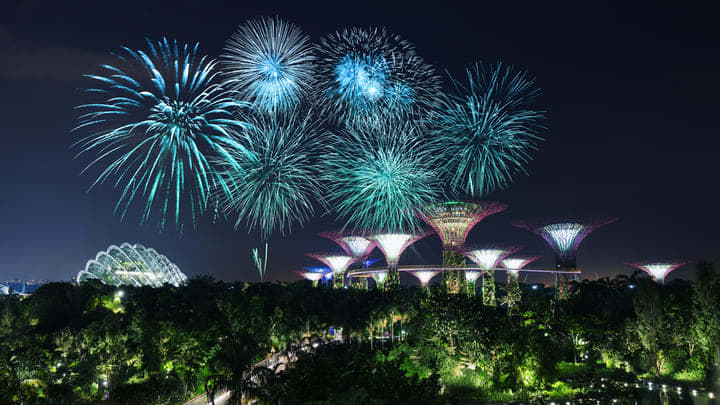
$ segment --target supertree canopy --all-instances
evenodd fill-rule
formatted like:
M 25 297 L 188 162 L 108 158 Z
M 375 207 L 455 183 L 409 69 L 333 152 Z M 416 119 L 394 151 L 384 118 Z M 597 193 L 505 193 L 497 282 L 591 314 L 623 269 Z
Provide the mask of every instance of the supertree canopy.
M 245 105 L 217 82 L 216 62 L 197 54 L 198 45 L 192 47 L 164 40 L 155 44 L 149 41 L 147 51 L 124 48 L 116 57 L 117 65 L 102 65 L 103 74 L 86 75 L 97 85 L 86 92 L 96 95 L 100 100 L 76 107 L 83 112 L 74 131 L 91 129 L 93 133 L 75 143 L 81 148 L 80 154 L 92 152 L 97 156 L 87 167 L 102 166 L 102 170 L 90 188 L 112 179 L 114 186 L 122 189 L 116 208 L 123 218 L 133 200 L 142 199 L 144 204 L 141 222 L 146 222 L 153 210 L 158 210 L 161 216 L 160 225 L 163 229 L 169 209 L 177 225 L 181 223 L 181 211 L 188 210 L 193 220 L 207 209 L 209 192 L 222 181 L 217 174 L 212 161 L 227 159 L 233 150 L 241 155 L 247 150 L 242 136 L 247 124 L 233 114 Z
M 537 260 L 543 256 L 514 256 L 506 258 L 501 261 L 502 265 L 507 269 L 508 275 L 510 277 L 517 278 L 520 270 L 530 263 Z
M 317 286 L 319 280 L 323 278 L 325 274 L 321 272 L 307 271 L 308 270 L 304 271 L 295 271 L 297 274 L 313 283 L 313 285 Z
M 399 275 L 397 266 L 401 255 L 406 248 L 431 233 L 423 231 L 418 233 L 382 233 L 369 236 L 370 239 L 376 242 L 378 247 L 384 254 L 388 268 L 388 278 L 392 287 L 399 286 Z
M 662 284 L 669 273 L 681 266 L 689 263 L 689 261 L 647 261 L 643 262 L 625 263 L 649 274 L 655 282 Z
M 561 220 L 553 219 L 543 219 L 527 221 L 516 221 L 512 225 L 538 234 L 549 243 L 556 253 L 556 265 L 557 269 L 568 270 L 574 270 L 576 266 L 575 256 L 577 249 L 584 238 L 591 232 L 599 227 L 616 221 L 615 217 L 581 217 L 577 218 Z
M 480 267 L 482 271 L 466 271 L 466 279 L 468 283 L 467 290 L 468 294 L 475 295 L 475 281 L 481 274 L 483 277 L 483 301 L 485 305 L 491 306 L 495 306 L 496 302 L 495 293 L 495 285 L 494 270 L 502 259 L 522 248 L 518 247 L 489 246 L 480 248 L 471 248 L 466 250 L 465 254 Z
M 433 67 L 425 63 L 410 43 L 383 29 L 373 28 L 369 29 L 351 28 L 327 36 L 321 39 L 319 49 L 320 58 L 319 71 L 320 97 L 324 107 L 322 111 L 339 123 L 351 122 L 356 119 L 386 119 L 408 117 L 425 111 L 436 103 L 436 95 L 440 92 L 441 86 L 440 78 L 436 75 Z
M 406 271 L 416 277 L 420 282 L 422 287 L 427 287 L 432 278 L 441 272 L 440 270 L 422 269 L 418 269 L 416 270 L 412 270 Z
M 370 275 L 375 281 L 379 290 L 384 288 L 384 284 L 387 277 L 388 273 L 387 271 L 377 271 L 379 272 L 374 272 Z
M 226 212 L 236 213 L 237 217 L 235 224 L 237 229 L 244 221 L 249 229 L 259 229 L 263 239 L 267 240 L 274 231 L 286 232 L 290 230 L 293 224 L 302 225 L 314 211 L 313 201 L 320 192 L 318 180 L 319 170 L 313 156 L 321 150 L 323 137 L 318 125 L 309 115 L 290 113 L 270 117 L 263 115 L 253 115 L 250 120 L 252 127 L 248 132 L 251 142 L 246 151 L 232 150 L 228 162 L 220 162 L 222 183 L 216 192 Z
M 275 17 L 249 21 L 240 26 L 227 43 L 223 57 L 226 75 L 223 85 L 237 91 L 240 98 L 253 104 L 262 111 L 272 112 L 294 108 L 306 97 L 313 85 L 314 67 L 315 59 L 309 37 L 302 34 L 300 28 Z
M 315 259 L 323 263 L 331 269 L 333 274 L 335 288 L 342 288 L 344 285 L 344 274 L 347 269 L 357 258 L 355 257 L 345 255 L 330 253 L 320 253 L 316 254 L 307 254 L 307 256 Z
M 435 137 L 439 140 L 434 145 L 436 153 L 447 157 L 446 169 L 452 189 L 473 196 L 481 196 L 495 190 L 504 189 L 513 179 L 517 173 L 525 171 L 523 167 L 530 159 L 530 153 L 541 139 L 538 135 L 545 113 L 531 107 L 539 93 L 528 73 L 498 62 L 494 65 L 477 64 L 467 70 L 467 83 L 452 79 L 454 91 L 442 97 L 433 120 L 435 125 Z
M 331 150 L 325 157 L 326 172 L 324 177 L 328 186 L 328 196 L 335 211 L 345 221 L 345 225 L 357 230 L 372 232 L 380 230 L 391 232 L 415 231 L 421 227 L 415 212 L 436 201 L 441 193 L 441 184 L 437 174 L 437 165 L 419 134 L 419 129 L 411 124 L 391 121 L 383 124 L 355 126 L 333 136 Z
M 319 234 L 317 235 L 331 240 L 338 244 L 348 255 L 359 258 L 363 258 L 368 256 L 374 248 L 376 243 L 367 238 L 362 236 L 333 231 L 317 233 Z
M 463 249 L 466 238 L 471 229 L 479 222 L 489 215 L 503 211 L 507 209 L 507 205 L 502 203 L 489 201 L 463 202 L 457 201 L 448 201 L 427 206 L 418 215 L 435 230 L 442 240 L 444 249 L 446 250 Z
M 169 261 L 167 257 L 150 248 L 137 244 L 124 243 L 119 246 L 112 245 L 105 251 L 99 252 L 94 259 L 88 261 L 84 269 L 77 274 L 76 281 L 80 283 L 87 280 L 96 279 L 107 285 L 120 286 L 120 285 L 161 287 L 165 284 L 179 286 L 187 282 L 187 278 L 176 265 Z

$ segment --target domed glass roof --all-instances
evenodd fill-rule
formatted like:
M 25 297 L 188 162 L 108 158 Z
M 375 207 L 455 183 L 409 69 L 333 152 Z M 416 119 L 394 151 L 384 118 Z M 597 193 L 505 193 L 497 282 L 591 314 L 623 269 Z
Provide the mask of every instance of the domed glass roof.
M 79 272 L 76 279 L 78 283 L 91 279 L 98 279 L 105 284 L 117 286 L 122 285 L 160 287 L 167 283 L 178 287 L 187 281 L 187 277 L 174 263 L 170 262 L 168 258 L 151 248 L 147 248 L 142 245 L 124 243 L 119 246 L 112 245 L 105 251 L 99 252 L 94 259 L 88 261 L 84 270 Z

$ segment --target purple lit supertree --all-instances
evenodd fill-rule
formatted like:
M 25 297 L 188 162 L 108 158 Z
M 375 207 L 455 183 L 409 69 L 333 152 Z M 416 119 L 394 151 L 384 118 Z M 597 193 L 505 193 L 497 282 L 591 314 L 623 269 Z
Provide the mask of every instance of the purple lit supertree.
M 312 258 L 313 258 L 323 263 L 332 270 L 335 288 L 344 288 L 344 274 L 348 267 L 359 258 L 346 255 L 331 253 L 310 253 L 305 255 Z
M 556 296 L 559 300 L 568 296 L 569 281 L 577 275 L 576 252 L 583 239 L 594 230 L 602 226 L 615 222 L 617 218 L 606 216 L 596 217 L 579 217 L 560 219 L 543 219 L 523 221 L 516 221 L 511 225 L 536 233 L 548 242 L 556 253 Z
M 467 292 L 470 296 L 475 295 L 475 284 L 478 277 L 483 276 L 482 292 L 483 294 L 483 304 L 490 306 L 496 306 L 494 270 L 504 258 L 521 249 L 523 247 L 507 246 L 492 246 L 488 246 L 476 248 L 469 248 L 465 250 L 464 254 L 480 267 L 481 271 L 466 271 L 465 275 L 467 282 Z
M 386 288 L 391 289 L 399 286 L 400 282 L 398 269 L 397 266 L 401 255 L 406 248 L 422 238 L 431 234 L 431 232 L 425 231 L 417 233 L 382 233 L 368 236 L 369 239 L 375 242 L 385 257 L 388 268 L 388 274 L 384 282 Z
M 446 288 L 451 293 L 459 293 L 465 283 L 463 271 L 452 269 L 465 266 L 465 260 L 461 251 L 464 247 L 465 241 L 470 230 L 478 223 L 488 216 L 503 211 L 507 209 L 507 205 L 502 203 L 490 201 L 476 201 L 472 202 L 456 201 L 448 201 L 428 206 L 418 213 L 419 217 L 433 228 L 442 240 L 443 246 L 443 266 L 448 269 L 442 273 Z
M 653 261 L 631 262 L 625 264 L 639 269 L 649 274 L 655 283 L 663 284 L 668 274 L 674 270 L 686 264 L 691 263 L 688 261 L 675 261 L 672 260 L 668 261 Z

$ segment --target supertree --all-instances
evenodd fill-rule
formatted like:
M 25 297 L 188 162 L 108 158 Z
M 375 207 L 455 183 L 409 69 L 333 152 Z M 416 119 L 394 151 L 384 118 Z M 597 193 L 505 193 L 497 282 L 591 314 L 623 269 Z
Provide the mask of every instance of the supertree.
M 355 126 L 333 136 L 329 152 L 325 157 L 325 177 L 328 197 L 335 210 L 347 227 L 366 232 L 376 232 L 380 230 L 388 232 L 414 231 L 420 228 L 420 221 L 414 213 L 435 201 L 441 195 L 442 189 L 437 173 L 437 165 L 419 134 L 420 130 L 410 123 L 391 121 L 383 124 Z
M 337 231 L 327 231 L 318 233 L 318 236 L 329 239 L 336 243 L 349 255 L 360 259 L 367 258 L 377 244 L 373 241 L 363 236 Z
M 434 145 L 436 153 L 446 157 L 445 169 L 452 189 L 476 197 L 495 190 L 504 189 L 518 173 L 525 171 L 523 166 L 531 159 L 530 153 L 541 139 L 538 135 L 545 113 L 532 107 L 540 92 L 527 72 L 521 71 L 512 66 L 499 63 L 492 65 L 478 63 L 467 70 L 467 84 L 451 78 L 454 91 L 443 96 L 433 118 L 435 124 L 434 137 L 439 140 Z
M 465 251 L 465 255 L 480 267 L 481 271 L 466 271 L 465 274 L 468 286 L 467 291 L 469 295 L 475 295 L 475 284 L 478 277 L 483 276 L 482 292 L 483 294 L 483 303 L 488 306 L 495 306 L 496 304 L 494 271 L 503 259 L 513 253 L 521 249 L 521 247 L 501 246 L 486 246 L 488 247 L 470 248 Z
M 691 263 L 688 261 L 674 261 L 649 261 L 626 263 L 628 265 L 639 269 L 649 274 L 655 283 L 664 284 L 665 279 L 670 272 L 686 264 Z
M 429 268 L 420 268 L 416 269 L 409 269 L 404 271 L 411 274 L 417 278 L 423 288 L 427 288 L 431 279 L 441 272 L 441 270 L 433 269 Z
M 433 67 L 425 63 L 410 43 L 384 29 L 372 28 L 368 29 L 352 28 L 328 35 L 320 40 L 319 53 L 319 99 L 323 106 L 323 113 L 339 124 L 368 119 L 412 119 L 422 115 L 436 103 L 436 96 L 441 90 L 441 82 Z
M 565 299 L 569 292 L 569 282 L 577 275 L 576 252 L 583 239 L 594 230 L 605 225 L 617 221 L 615 217 L 601 216 L 595 217 L 578 217 L 563 219 L 549 218 L 525 221 L 515 221 L 513 226 L 528 230 L 541 236 L 554 249 L 556 256 L 556 295 L 558 299 Z
M 145 203 L 140 222 L 145 223 L 155 209 L 160 210 L 160 229 L 164 228 L 168 209 L 173 211 L 176 225 L 181 226 L 181 211 L 189 210 L 193 221 L 207 209 L 210 191 L 222 183 L 213 162 L 217 160 L 229 160 L 231 153 L 236 153 L 243 160 L 248 159 L 246 146 L 247 140 L 244 134 L 247 124 L 235 115 L 236 110 L 246 107 L 245 103 L 236 100 L 233 93 L 219 84 L 216 62 L 198 54 L 198 45 L 191 47 L 164 39 L 156 43 L 148 42 L 148 51 L 135 50 L 125 47 L 116 56 L 117 65 L 102 65 L 103 74 L 85 75 L 97 85 L 86 92 L 99 96 L 99 101 L 78 106 L 82 113 L 73 131 L 92 129 L 92 134 L 79 140 L 75 145 L 81 149 L 79 155 L 93 151 L 97 155 L 85 170 L 94 166 L 104 166 L 90 188 L 114 178 L 111 183 L 123 190 L 115 208 L 124 218 L 132 200 L 143 199 Z
M 245 152 L 232 151 L 226 163 L 220 162 L 222 186 L 216 190 L 225 212 L 237 214 L 235 225 L 237 229 L 244 221 L 249 230 L 259 229 L 262 239 L 267 241 L 274 231 L 286 232 L 291 230 L 293 224 L 302 225 L 314 212 L 313 203 L 315 197 L 321 193 L 319 183 L 319 170 L 314 155 L 322 152 L 323 132 L 309 114 L 290 112 L 269 117 L 261 114 L 253 114 L 249 118 L 252 127 L 248 132 L 251 142 Z M 242 159 L 245 154 L 251 158 Z
M 228 41 L 222 56 L 225 74 L 224 86 L 237 91 L 240 98 L 251 103 L 259 110 L 270 113 L 294 108 L 306 98 L 314 83 L 315 58 L 309 37 L 303 34 L 298 26 L 275 18 L 264 18 L 256 20 L 251 20 L 241 25 Z
M 317 286 L 319 281 L 319 280 L 323 278 L 325 274 L 320 272 L 315 272 L 305 270 L 307 271 L 296 271 L 294 272 L 313 283 L 313 286 Z
M 308 272 L 319 273 L 323 276 L 318 280 L 318 285 L 322 280 L 322 282 L 329 283 L 333 276 L 332 271 L 329 267 L 325 266 L 303 266 L 303 269 Z
M 375 280 L 377 289 L 381 290 L 385 289 L 384 284 L 387 278 L 388 272 L 386 271 L 378 271 L 373 273 L 372 272 L 371 277 Z
M 418 215 L 436 231 L 443 243 L 443 267 L 447 269 L 443 273 L 443 278 L 448 292 L 460 293 L 466 278 L 461 270 L 451 270 L 455 268 L 465 267 L 465 259 L 462 252 L 467 235 L 474 226 L 488 216 L 506 210 L 508 205 L 502 203 L 490 201 L 476 201 L 472 202 L 456 201 L 448 201 L 430 205 L 419 211 Z
M 504 303 L 507 305 L 508 314 L 512 314 L 514 309 L 521 300 L 522 296 L 519 284 L 519 274 L 520 270 L 530 263 L 537 260 L 543 256 L 515 256 L 503 259 L 501 263 L 507 271 L 506 295 Z
M 355 257 L 339 254 L 331 253 L 308 253 L 307 256 L 315 259 L 323 263 L 332 270 L 335 288 L 344 288 L 344 274 L 347 269 L 357 258 Z
M 368 236 L 369 239 L 374 241 L 385 257 L 388 268 L 388 274 L 384 282 L 390 282 L 384 287 L 391 289 L 399 286 L 400 282 L 398 267 L 399 258 L 405 249 L 417 241 L 429 235 L 431 232 L 423 231 L 415 233 L 381 233 Z

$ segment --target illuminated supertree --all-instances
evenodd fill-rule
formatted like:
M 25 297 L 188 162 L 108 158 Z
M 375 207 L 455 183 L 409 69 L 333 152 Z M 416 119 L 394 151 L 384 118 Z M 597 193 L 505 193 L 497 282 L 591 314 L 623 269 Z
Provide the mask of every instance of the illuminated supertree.
M 387 278 L 388 272 L 386 271 L 380 271 L 376 272 L 372 272 L 371 277 L 375 280 L 377 288 L 377 289 L 382 290 L 384 289 L 384 284 Z
M 303 266 L 303 269 L 309 272 L 315 273 L 319 273 L 323 276 L 319 279 L 318 284 L 321 282 L 328 284 L 333 278 L 333 274 L 332 271 L 329 267 L 325 266 Z
M 515 307 L 521 301 L 522 295 L 519 284 L 519 271 L 528 264 L 541 258 L 543 256 L 515 256 L 502 259 L 502 264 L 507 271 L 506 295 L 504 302 L 507 306 L 508 314 L 512 314 Z
M 424 231 L 419 233 L 385 233 L 368 236 L 369 239 L 375 241 L 378 247 L 384 254 L 388 268 L 388 275 L 385 281 L 387 288 L 393 288 L 398 287 L 400 283 L 399 274 L 397 266 L 401 255 L 405 249 L 417 241 L 431 233 Z
M 213 163 L 218 160 L 227 160 L 232 151 L 245 155 L 248 141 L 245 132 L 248 124 L 234 114 L 248 105 L 235 99 L 233 92 L 219 85 L 216 62 L 197 54 L 198 45 L 191 47 L 164 39 L 157 43 L 148 42 L 149 51 L 135 50 L 123 47 L 115 65 L 102 65 L 103 73 L 87 76 L 97 85 L 86 92 L 95 95 L 101 100 L 76 107 L 83 112 L 74 131 L 90 129 L 93 133 L 76 143 L 82 153 L 95 152 L 96 158 L 85 168 L 104 166 L 91 187 L 110 180 L 122 192 L 115 208 L 124 217 L 132 201 L 142 198 L 144 206 L 140 222 L 147 222 L 153 210 L 160 211 L 160 229 L 164 228 L 168 211 L 172 212 L 176 225 L 181 225 L 181 212 L 190 212 L 194 224 L 197 217 L 208 209 L 208 198 L 211 190 L 220 186 L 222 182 Z
M 306 279 L 311 281 L 313 283 L 313 287 L 318 285 L 318 281 L 324 277 L 325 273 L 309 271 L 296 271 L 294 272 Z
M 639 269 L 649 274 L 655 283 L 663 284 L 667 275 L 674 270 L 686 264 L 691 263 L 688 261 L 646 261 L 640 262 L 625 263 Z
M 259 20 L 252 20 L 241 25 L 228 42 L 223 56 L 225 75 L 224 86 L 237 91 L 240 98 L 253 104 L 257 109 L 267 112 L 274 112 L 294 108 L 305 98 L 313 85 L 314 63 L 315 59 L 309 37 L 303 34 L 296 25 L 282 21 L 278 18 L 264 18 Z
M 467 85 L 453 78 L 454 91 L 442 97 L 433 121 L 435 125 L 435 137 L 439 142 L 433 143 L 437 153 L 447 157 L 444 167 L 449 178 L 451 189 L 476 197 L 505 188 L 517 174 L 525 172 L 524 165 L 531 159 L 530 154 L 541 139 L 537 134 L 543 127 L 539 124 L 544 118 L 544 112 L 533 107 L 533 103 L 540 93 L 528 73 L 498 62 L 494 65 L 477 64 L 467 70 Z
M 474 226 L 488 216 L 506 210 L 508 205 L 499 202 L 485 201 L 464 202 L 458 201 L 449 201 L 426 206 L 418 215 L 436 231 L 443 243 L 443 268 L 457 268 L 465 266 L 465 259 L 462 252 L 467 235 Z M 459 293 L 465 283 L 463 271 L 458 270 L 446 270 L 442 275 L 448 292 Z
M 317 253 L 315 254 L 311 253 L 306 255 L 323 263 L 331 269 L 333 274 L 335 288 L 344 288 L 344 274 L 347 269 L 357 258 L 350 256 L 340 254 L 328 253 Z
M 430 280 L 442 271 L 438 270 L 428 269 L 418 269 L 416 270 L 406 270 L 406 272 L 411 274 L 417 278 L 421 284 L 422 287 L 424 288 L 428 287 Z
M 441 82 L 433 67 L 427 64 L 417 55 L 413 46 L 398 36 L 381 29 L 373 28 L 369 29 L 351 28 L 330 35 L 320 40 L 319 53 L 319 100 L 323 105 L 323 113 L 338 123 L 342 124 L 357 120 L 378 119 L 412 118 L 426 111 L 436 103 L 436 96 L 441 90 Z
M 328 231 L 326 232 L 317 233 L 319 236 L 329 239 L 336 243 L 349 255 L 359 259 L 366 258 L 376 246 L 375 242 L 365 237 L 357 235 L 335 231 Z
M 487 246 L 489 247 L 467 249 L 464 254 L 480 267 L 482 271 L 466 271 L 465 273 L 468 286 L 467 291 L 469 295 L 475 295 L 475 284 L 478 277 L 483 276 L 482 292 L 483 294 L 483 304 L 490 306 L 496 306 L 494 271 L 502 259 L 522 248 L 519 247 Z
M 577 269 L 576 262 L 576 252 L 583 239 L 594 230 L 602 226 L 616 221 L 617 219 L 613 217 L 601 216 L 603 217 L 580 217 L 568 219 L 544 219 L 514 222 L 513 226 L 525 229 L 535 233 L 542 237 L 554 249 L 556 256 L 556 295 L 558 299 L 567 298 L 569 283 L 575 277 Z

